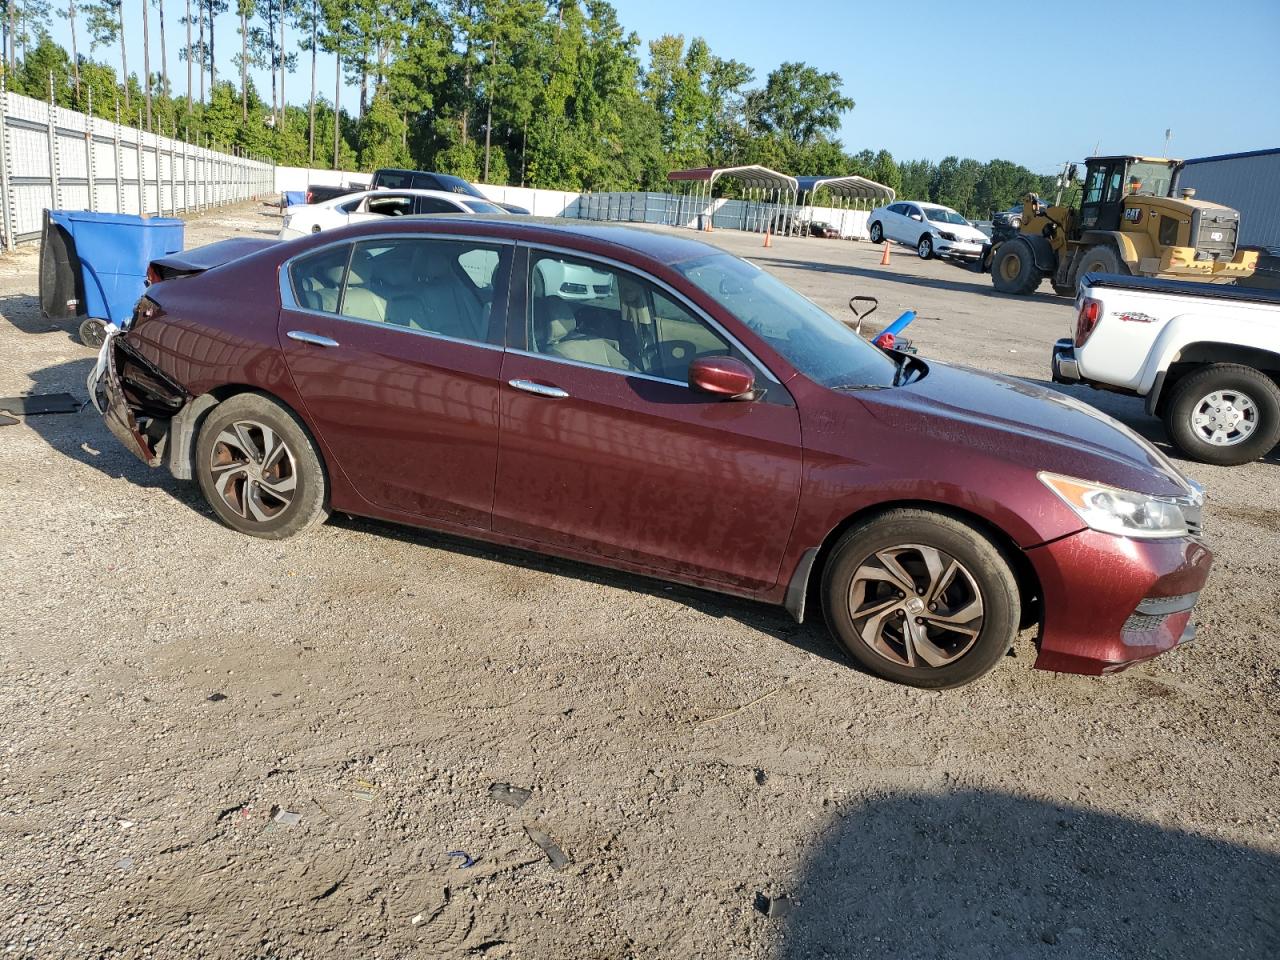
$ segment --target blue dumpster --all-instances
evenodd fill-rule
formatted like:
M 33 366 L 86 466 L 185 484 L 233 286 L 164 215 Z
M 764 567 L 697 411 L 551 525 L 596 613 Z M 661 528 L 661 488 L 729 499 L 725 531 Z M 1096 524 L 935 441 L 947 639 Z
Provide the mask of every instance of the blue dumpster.
M 122 325 L 131 315 L 134 306 L 145 289 L 148 263 L 155 259 L 184 250 L 184 223 L 180 219 L 82 211 L 47 210 L 43 234 L 40 267 L 41 310 L 48 319 L 83 318 L 79 337 L 88 345 L 100 345 L 105 322 Z

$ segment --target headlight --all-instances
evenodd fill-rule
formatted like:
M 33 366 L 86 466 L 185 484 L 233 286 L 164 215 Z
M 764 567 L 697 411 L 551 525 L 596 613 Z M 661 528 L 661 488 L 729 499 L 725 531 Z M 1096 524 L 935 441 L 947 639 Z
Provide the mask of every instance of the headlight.
M 1190 531 L 1183 505 L 1192 506 L 1192 498 L 1159 497 L 1041 471 L 1039 479 L 1077 514 L 1086 525 L 1095 530 L 1122 536 L 1142 538 L 1168 538 L 1188 535 Z
M 943 231 L 939 231 L 939 236 L 943 239 L 950 241 L 956 241 L 957 237 L 952 233 Z

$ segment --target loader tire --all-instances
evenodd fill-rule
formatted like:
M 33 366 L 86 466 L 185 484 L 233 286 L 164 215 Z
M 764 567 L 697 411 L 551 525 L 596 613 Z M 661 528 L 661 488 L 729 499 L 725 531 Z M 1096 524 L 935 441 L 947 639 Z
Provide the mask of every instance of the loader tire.
M 1028 295 L 1034 293 L 1043 278 L 1029 246 L 1015 239 L 1005 242 L 996 251 L 991 262 L 991 274 L 994 287 L 999 292 L 1015 295 Z

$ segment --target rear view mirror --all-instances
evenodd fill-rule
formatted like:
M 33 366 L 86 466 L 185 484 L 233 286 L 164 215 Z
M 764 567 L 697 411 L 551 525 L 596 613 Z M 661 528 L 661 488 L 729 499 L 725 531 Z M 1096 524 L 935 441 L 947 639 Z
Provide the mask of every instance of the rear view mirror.
M 754 388 L 754 375 L 751 369 L 743 362 L 732 357 L 716 356 L 695 359 L 690 365 L 688 371 L 688 384 L 692 389 L 725 398 L 750 398 Z

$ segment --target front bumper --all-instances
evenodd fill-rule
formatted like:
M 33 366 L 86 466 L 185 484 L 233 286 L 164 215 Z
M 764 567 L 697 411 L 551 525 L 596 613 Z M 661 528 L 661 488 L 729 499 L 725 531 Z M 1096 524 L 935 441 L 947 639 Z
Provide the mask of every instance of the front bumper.
M 1052 352 L 1051 363 L 1052 381 L 1056 383 L 1070 384 L 1081 382 L 1078 362 L 1076 358 L 1073 340 L 1069 338 L 1064 338 L 1055 342 Z
M 958 241 L 948 241 L 937 237 L 934 242 L 934 249 L 937 256 L 968 259 L 978 259 L 982 254 L 984 245 L 980 242 Z
M 1037 668 L 1061 672 L 1094 675 L 1116 672 L 1161 654 L 1193 638 L 1192 609 L 1208 578 L 1213 555 L 1199 538 L 1192 536 L 1163 540 L 1140 540 L 1087 530 L 1027 551 L 1042 587 L 1042 629 Z

